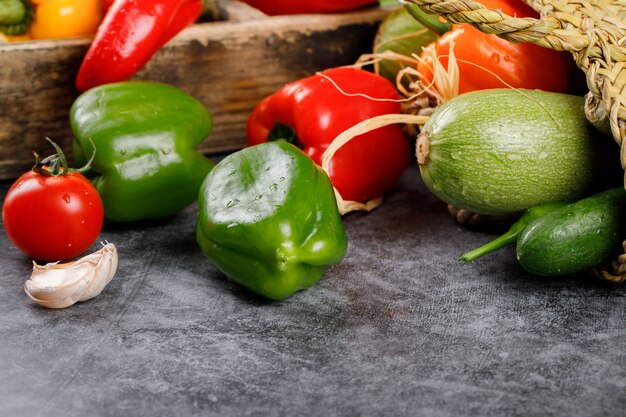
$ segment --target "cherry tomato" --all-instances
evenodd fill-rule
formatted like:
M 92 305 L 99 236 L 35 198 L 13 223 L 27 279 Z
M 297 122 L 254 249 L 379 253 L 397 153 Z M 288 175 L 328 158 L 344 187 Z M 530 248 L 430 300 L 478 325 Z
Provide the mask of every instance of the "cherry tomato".
M 375 4 L 377 0 L 283 0 L 243 0 L 243 1 L 269 15 L 303 14 L 310 13 L 330 13 L 354 10 L 367 5 Z
M 19 177 L 8 191 L 2 209 L 2 221 L 8 236 L 18 249 L 33 259 L 47 262 L 66 260 L 76 257 L 89 248 L 96 240 L 102 227 L 104 214 L 102 202 L 97 192 L 90 182 L 79 172 L 71 172 L 54 176 L 47 176 L 32 170 Z
M 276 135 L 277 126 L 283 125 L 289 127 L 306 154 L 320 166 L 324 152 L 339 134 L 358 123 L 376 116 L 401 113 L 401 107 L 398 93 L 394 85 L 382 76 L 357 68 L 341 67 L 330 69 L 288 84 L 260 102 L 250 115 L 247 125 L 247 142 L 250 146 L 273 139 L 285 139 L 285 135 Z M 411 157 L 411 149 L 406 136 L 399 125 L 389 125 L 360 135 L 339 149 L 329 163 L 328 174 L 333 185 L 345 200 L 364 202 L 380 196 L 396 183 L 408 165 Z
M 457 25 L 440 37 L 434 44 L 440 62 L 447 68 L 450 45 L 454 43 L 454 51 L 459 70 L 459 94 L 483 89 L 513 87 L 558 92 L 566 92 L 568 88 L 571 56 L 560 52 L 529 43 L 514 44 L 497 36 L 486 34 L 469 25 Z M 502 10 L 507 15 L 521 17 L 537 17 L 537 13 L 530 7 L 518 1 L 504 0 L 484 0 L 480 2 L 489 8 Z M 433 77 L 432 69 L 433 65 L 432 58 L 426 53 L 422 53 L 418 69 L 422 83 L 426 85 L 432 85 Z

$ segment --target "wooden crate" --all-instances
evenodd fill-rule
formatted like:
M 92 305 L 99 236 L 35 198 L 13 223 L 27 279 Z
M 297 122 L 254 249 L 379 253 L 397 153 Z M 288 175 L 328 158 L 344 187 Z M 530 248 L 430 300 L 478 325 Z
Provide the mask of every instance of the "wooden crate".
M 134 78 L 164 82 L 180 87 L 204 103 L 214 117 L 214 131 L 199 149 L 208 154 L 237 150 L 245 144 L 245 123 L 250 112 L 259 101 L 286 83 L 327 68 L 354 63 L 360 54 L 370 52 L 377 25 L 387 12 L 375 7 L 356 12 L 330 15 L 309 15 L 269 17 L 243 3 L 228 1 L 223 4 L 225 20 L 195 24 L 182 32 L 161 49 Z M 33 165 L 33 150 L 48 155 L 51 150 L 44 140 L 47 135 L 66 149 L 70 149 L 71 137 L 69 110 L 78 93 L 74 86 L 76 74 L 90 42 L 88 38 L 0 44 L 0 179 L 14 178 Z

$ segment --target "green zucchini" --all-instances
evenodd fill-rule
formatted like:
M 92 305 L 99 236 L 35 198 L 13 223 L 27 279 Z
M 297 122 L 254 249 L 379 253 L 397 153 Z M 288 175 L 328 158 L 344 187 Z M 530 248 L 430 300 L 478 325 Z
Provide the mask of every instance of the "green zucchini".
M 559 276 L 590 269 L 606 262 L 619 253 L 622 242 L 626 236 L 626 191 L 620 186 L 567 205 L 535 220 L 526 227 L 518 239 L 516 249 L 518 261 L 524 269 L 534 274 L 546 276 Z
M 619 160 L 619 146 L 610 138 L 602 135 L 586 120 L 584 112 L 584 98 L 577 96 L 533 90 L 494 89 L 462 94 L 440 106 L 424 126 L 417 140 L 417 157 L 422 178 L 430 190 L 441 200 L 456 207 L 476 213 L 492 215 L 507 215 L 519 213 L 531 207 L 554 201 L 575 201 L 622 182 L 622 172 Z

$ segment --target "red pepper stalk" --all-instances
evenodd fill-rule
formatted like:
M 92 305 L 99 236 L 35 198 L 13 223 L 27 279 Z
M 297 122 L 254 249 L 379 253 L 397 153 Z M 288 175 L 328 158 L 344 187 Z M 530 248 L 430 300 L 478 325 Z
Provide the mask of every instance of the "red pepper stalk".
M 81 65 L 76 81 L 76 87 L 81 92 L 99 85 L 127 80 L 143 67 L 160 48 L 179 32 L 196 21 L 202 12 L 203 4 L 202 0 L 115 0 L 108 10 Z

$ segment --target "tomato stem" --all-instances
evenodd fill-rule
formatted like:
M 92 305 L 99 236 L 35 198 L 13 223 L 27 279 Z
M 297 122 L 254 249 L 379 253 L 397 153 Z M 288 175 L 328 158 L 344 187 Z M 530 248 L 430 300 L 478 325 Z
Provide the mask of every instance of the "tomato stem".
M 69 168 L 66 156 L 60 146 L 50 139 L 49 137 L 44 138 L 52 145 L 56 153 L 41 159 L 37 152 L 33 152 L 35 159 L 35 164 L 32 169 L 35 172 L 44 176 L 62 176 L 74 172 L 83 173 L 90 169 L 90 166 L 95 156 L 96 150 L 92 140 L 90 139 L 93 148 L 93 152 L 90 158 L 83 167 L 76 169 Z

